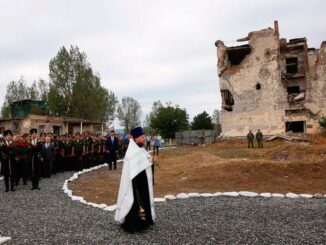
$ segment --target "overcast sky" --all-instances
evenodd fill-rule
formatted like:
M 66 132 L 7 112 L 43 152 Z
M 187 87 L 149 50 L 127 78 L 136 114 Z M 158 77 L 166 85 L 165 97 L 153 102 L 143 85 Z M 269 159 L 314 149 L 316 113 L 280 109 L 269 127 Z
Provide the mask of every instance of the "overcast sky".
M 224 40 L 226 45 L 234 45 L 232 41 L 247 36 L 248 32 L 273 27 L 273 21 L 278 19 L 281 37 L 292 38 L 307 37 L 309 46 L 319 48 L 321 42 L 326 39 L 326 1 L 322 0 L 269 0 L 240 0 L 236 1 L 200 0 L 141 0 L 118 0 L 114 1 L 106 0 L 0 0 L 0 85 L 0 104 L 3 104 L 7 84 L 12 80 L 18 80 L 22 74 L 29 84 L 41 77 L 48 81 L 48 64 L 62 46 L 76 45 L 86 53 L 94 71 L 100 74 L 103 85 L 114 92 L 120 99 L 124 96 L 131 96 L 140 102 L 144 115 L 150 112 L 153 102 L 157 100 L 175 103 L 186 109 L 191 117 L 206 110 L 210 114 L 216 109 L 220 109 L 220 97 L 216 64 L 216 48 L 214 44 L 216 40 Z

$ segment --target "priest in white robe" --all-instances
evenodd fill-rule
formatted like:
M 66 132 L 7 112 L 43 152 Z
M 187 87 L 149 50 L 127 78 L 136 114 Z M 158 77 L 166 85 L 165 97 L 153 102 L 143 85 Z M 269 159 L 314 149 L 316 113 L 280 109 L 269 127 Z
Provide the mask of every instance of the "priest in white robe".
M 153 163 L 151 155 L 143 148 L 146 142 L 143 129 L 140 127 L 136 127 L 130 131 L 132 138 L 130 141 L 125 157 L 122 172 L 118 197 L 116 213 L 115 214 L 115 220 L 120 223 L 122 228 L 126 231 L 132 233 L 141 231 L 146 229 L 152 225 L 155 218 L 154 203 L 153 190 L 152 169 L 151 167 Z

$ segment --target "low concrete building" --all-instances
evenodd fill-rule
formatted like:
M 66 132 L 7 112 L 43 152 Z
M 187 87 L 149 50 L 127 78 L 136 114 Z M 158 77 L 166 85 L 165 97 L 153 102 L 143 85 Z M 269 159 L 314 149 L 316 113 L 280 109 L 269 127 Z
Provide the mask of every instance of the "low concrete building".
M 65 134 L 67 133 L 74 134 L 78 132 L 83 132 L 88 131 L 92 133 L 103 133 L 104 127 L 102 123 L 77 118 L 53 116 L 47 115 L 46 111 L 46 107 L 45 103 L 41 101 L 31 100 L 25 100 L 21 101 L 17 101 L 11 104 L 11 119 L 5 120 L 0 120 L 0 134 L 5 130 L 10 129 L 15 134 L 20 134 L 29 133 L 30 128 L 37 128 L 39 133 L 44 132 L 48 133 L 50 132 L 59 135 Z
M 236 40 L 240 42 L 247 42 L 243 45 L 228 47 L 220 40 L 216 41 L 218 63 L 217 61 L 219 81 L 222 99 L 222 107 L 221 116 L 222 132 L 224 136 L 245 136 L 249 130 L 256 131 L 260 128 L 265 135 L 270 135 L 284 133 L 288 131 L 312 133 L 320 132 L 318 120 L 321 116 L 326 114 L 326 41 L 322 42 L 321 47 L 317 49 L 308 47 L 306 38 L 300 38 L 288 40 L 279 37 L 278 21 L 274 21 L 274 27 L 249 33 L 247 37 Z

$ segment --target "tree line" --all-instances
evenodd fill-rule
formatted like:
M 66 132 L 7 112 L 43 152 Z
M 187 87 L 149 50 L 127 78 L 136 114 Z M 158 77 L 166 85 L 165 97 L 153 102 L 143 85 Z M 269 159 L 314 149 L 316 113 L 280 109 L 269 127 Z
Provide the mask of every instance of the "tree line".
M 111 91 L 101 85 L 101 79 L 99 74 L 95 73 L 87 59 L 86 53 L 80 51 L 77 46 L 71 46 L 68 51 L 63 45 L 59 50 L 55 57 L 50 60 L 49 65 L 49 83 L 42 79 L 34 81 L 29 87 L 23 76 L 17 81 L 12 81 L 8 84 L 6 92 L 5 100 L 1 109 L 1 117 L 4 119 L 10 119 L 10 104 L 15 101 L 28 99 L 45 101 L 48 106 L 47 114 L 51 115 L 73 117 L 105 123 L 112 122 L 115 118 L 119 119 L 127 132 L 132 128 L 141 124 L 142 109 L 140 103 L 132 97 L 124 96 L 119 104 L 117 96 Z M 160 132 L 163 137 L 168 138 L 174 138 L 175 132 L 190 129 L 213 129 L 218 122 L 219 115 L 216 109 L 211 117 L 207 112 L 201 113 L 194 117 L 193 121 L 189 124 L 189 117 L 185 109 L 173 104 L 169 102 L 164 105 L 158 100 L 153 103 L 152 111 L 147 115 L 144 123 L 148 131 Z

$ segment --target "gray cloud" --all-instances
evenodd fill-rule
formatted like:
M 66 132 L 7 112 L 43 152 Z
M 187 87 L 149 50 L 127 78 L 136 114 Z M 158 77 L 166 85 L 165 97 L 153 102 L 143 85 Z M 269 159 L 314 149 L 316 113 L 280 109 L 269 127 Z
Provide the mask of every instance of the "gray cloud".
M 0 16 L 0 30 L 1 34 L 0 45 L 0 104 L 3 103 L 6 85 L 12 80 L 17 80 L 22 74 L 30 83 L 41 77 L 48 80 L 48 63 L 62 46 L 78 45 L 81 50 L 86 52 L 94 70 L 100 73 L 104 85 L 115 92 L 119 96 L 133 96 L 141 103 L 145 115 L 150 111 L 153 101 L 157 100 L 174 102 L 187 109 L 191 117 L 205 110 L 210 113 L 215 109 L 220 107 L 220 102 L 216 64 L 216 53 L 214 42 L 219 39 L 227 41 L 227 46 L 232 41 L 245 36 L 251 31 L 272 27 L 275 19 L 279 20 L 281 37 L 293 38 L 307 36 L 309 45 L 318 48 L 326 36 L 324 25 L 326 21 L 326 2 L 321 0 L 304 1 L 258 0 L 217 1 L 213 0 L 143 1 L 122 0 L 118 1 L 62 0 L 51 1 L 33 0 L 10 1 L 0 0 L 1 5 Z

